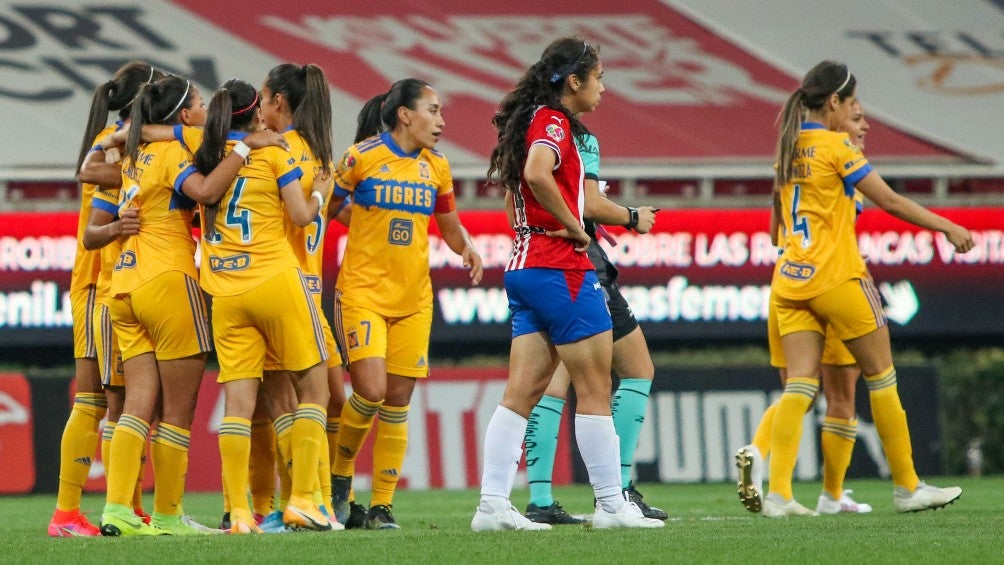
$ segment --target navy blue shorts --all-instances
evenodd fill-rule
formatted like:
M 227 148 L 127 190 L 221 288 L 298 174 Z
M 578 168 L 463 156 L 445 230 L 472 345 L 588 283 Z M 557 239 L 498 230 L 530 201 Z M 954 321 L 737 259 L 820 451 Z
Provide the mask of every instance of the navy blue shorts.
M 512 316 L 512 337 L 542 331 L 548 334 L 553 344 L 562 345 L 575 342 L 612 329 L 612 324 L 606 301 L 595 271 L 532 268 L 505 272 L 504 283 Z

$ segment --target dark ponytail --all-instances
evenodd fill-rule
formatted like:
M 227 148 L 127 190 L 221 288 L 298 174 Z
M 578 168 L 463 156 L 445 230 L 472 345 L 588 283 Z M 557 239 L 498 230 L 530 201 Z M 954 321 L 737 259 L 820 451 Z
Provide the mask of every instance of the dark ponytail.
M 194 165 L 200 173 L 207 175 L 226 157 L 226 142 L 230 131 L 247 131 L 254 122 L 260 103 L 260 98 L 256 89 L 247 82 L 234 79 L 226 82 L 214 95 L 208 107 L 202 142 L 194 157 Z
M 142 84 L 131 107 L 129 136 L 126 142 L 125 151 L 129 159 L 134 161 L 138 155 L 138 150 L 141 143 L 141 129 L 144 124 L 151 124 L 172 125 L 177 122 L 180 111 L 191 106 L 193 99 L 192 95 L 194 87 L 189 80 L 173 75 L 169 75 L 153 83 Z
M 487 174 L 489 181 L 495 182 L 510 190 L 518 190 L 526 155 L 525 138 L 533 113 L 538 106 L 545 106 L 563 113 L 569 121 L 572 135 L 579 139 L 589 134 L 588 129 L 560 103 L 566 77 L 574 74 L 584 81 L 599 61 L 598 49 L 575 37 L 565 37 L 552 42 L 543 52 L 539 61 L 533 64 L 515 86 L 503 99 L 492 121 L 498 132 L 498 141 L 491 154 L 489 168 Z
M 276 66 L 269 72 L 264 84 L 271 93 L 282 93 L 288 102 L 293 116 L 293 126 L 303 137 L 314 155 L 322 164 L 322 171 L 326 174 L 330 172 L 333 156 L 331 127 L 332 115 L 328 82 L 321 68 L 313 64 L 298 66 L 289 63 Z
M 398 81 L 393 84 L 388 92 L 373 97 L 362 108 L 357 118 L 357 130 L 355 138 L 355 143 L 386 130 L 391 131 L 395 129 L 399 120 L 397 111 L 400 106 L 415 110 L 417 102 L 423 95 L 423 89 L 431 86 L 428 82 L 414 78 L 406 78 Z
M 76 167 L 78 171 L 94 142 L 95 138 L 106 125 L 109 111 L 117 111 L 121 119 L 127 118 L 133 101 L 137 96 L 140 86 L 162 78 L 163 74 L 148 63 L 139 61 L 132 61 L 120 67 L 112 79 L 96 87 L 92 99 L 87 121 L 78 155 Z
M 775 186 L 779 188 L 788 183 L 791 178 L 791 168 L 802 120 L 806 111 L 821 109 L 834 93 L 841 102 L 855 93 L 856 79 L 845 64 L 833 61 L 823 61 L 811 69 L 805 76 L 799 89 L 790 95 L 778 117 L 779 127 L 779 136 L 776 148 L 776 159 Z

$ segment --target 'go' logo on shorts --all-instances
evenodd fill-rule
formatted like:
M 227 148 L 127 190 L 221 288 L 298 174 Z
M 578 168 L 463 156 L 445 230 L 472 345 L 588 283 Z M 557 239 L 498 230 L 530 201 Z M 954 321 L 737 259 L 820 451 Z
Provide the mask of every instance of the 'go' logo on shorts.
M 412 242 L 413 232 L 413 220 L 395 218 L 391 220 L 388 237 L 388 244 L 395 245 L 407 246 Z

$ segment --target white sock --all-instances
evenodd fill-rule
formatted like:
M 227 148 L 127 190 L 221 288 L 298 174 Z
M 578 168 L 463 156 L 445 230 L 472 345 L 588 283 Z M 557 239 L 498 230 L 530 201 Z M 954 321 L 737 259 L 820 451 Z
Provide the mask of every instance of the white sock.
M 608 512 L 615 513 L 621 510 L 625 502 L 620 483 L 620 465 L 619 442 L 611 416 L 575 414 L 575 432 L 577 445 L 589 476 L 597 502 Z
M 496 408 L 486 429 L 483 455 L 484 463 L 481 487 L 481 500 L 486 502 L 491 501 L 508 501 L 513 485 L 522 451 L 522 445 L 528 423 L 527 419 L 501 405 Z

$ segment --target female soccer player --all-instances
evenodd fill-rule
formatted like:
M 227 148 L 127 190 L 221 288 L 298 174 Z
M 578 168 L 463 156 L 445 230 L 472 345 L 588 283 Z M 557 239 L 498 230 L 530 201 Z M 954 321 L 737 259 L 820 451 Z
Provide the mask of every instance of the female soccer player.
M 826 60 L 809 71 L 798 90 L 790 96 L 782 111 L 775 183 L 775 211 L 784 226 L 783 254 L 774 270 L 771 304 L 776 310 L 788 377 L 774 417 L 770 467 L 770 490 L 762 510 L 764 516 L 815 515 L 792 498 L 791 479 L 800 438 L 802 417 L 817 392 L 825 329 L 829 326 L 847 346 L 862 369 L 869 392 L 873 417 L 890 464 L 894 485 L 894 508 L 901 513 L 943 507 L 961 497 L 960 487 L 938 488 L 921 483 L 914 469 L 906 417 L 899 400 L 887 326 L 877 291 L 867 274 L 855 234 L 855 188 L 883 209 L 901 219 L 927 229 L 942 232 L 960 254 L 974 247 L 971 232 L 892 191 L 845 134 L 833 130 L 854 110 L 856 81 L 846 65 Z
M 493 121 L 499 132 L 489 167 L 489 178 L 498 180 L 513 200 L 515 241 L 504 279 L 513 322 L 509 377 L 501 405 L 496 409 L 486 429 L 481 500 L 471 525 L 473 531 L 550 529 L 550 525 L 530 521 L 513 508 L 509 500 L 529 416 L 551 379 L 559 360 L 567 366 L 577 396 L 576 439 L 597 498 L 593 527 L 662 527 L 662 521 L 646 518 L 635 504 L 626 500 L 620 487 L 618 440 L 610 411 L 612 325 L 594 268 L 585 252 L 591 240 L 583 228 L 584 199 L 595 197 L 582 191 L 583 165 L 573 139 L 589 133 L 576 116 L 596 109 L 603 91 L 602 68 L 596 49 L 573 37 L 555 40 L 504 99 Z
M 373 135 L 347 149 L 335 171 L 335 208 L 350 195 L 352 200 L 348 240 L 336 285 L 336 331 L 341 348 L 347 357 L 353 393 L 342 409 L 332 473 L 333 508 L 339 521 L 348 521 L 351 509 L 349 498 L 355 458 L 377 416 L 379 420 L 374 449 L 372 499 L 363 525 L 370 529 L 395 529 L 399 527 L 391 512 L 393 497 L 403 464 L 408 438 L 407 414 L 416 380 L 429 374 L 428 348 L 432 321 L 432 293 L 429 269 L 428 224 L 433 216 L 449 249 L 461 256 L 474 286 L 482 278 L 482 261 L 459 220 L 449 165 L 445 157 L 434 149 L 445 125 L 437 92 L 425 81 L 409 78 L 396 81 L 387 93 L 371 98 L 359 113 L 359 130 Z
M 305 191 L 312 189 L 315 178 L 322 176 L 330 179 L 333 165 L 331 134 L 331 106 L 327 79 L 319 67 L 312 64 L 304 65 L 282 64 L 270 70 L 261 90 L 261 116 L 265 127 L 284 134 L 303 174 L 300 181 Z M 317 215 L 307 226 L 302 228 L 291 222 L 285 223 L 285 232 L 306 281 L 318 313 L 328 353 L 327 372 L 330 394 L 327 410 L 326 437 L 321 450 L 319 477 L 323 501 L 330 501 L 331 490 L 329 442 L 333 442 L 341 410 L 345 400 L 341 358 L 329 324 L 322 312 L 321 293 L 322 260 L 328 217 L 326 201 Z M 284 461 L 290 459 L 290 434 L 296 400 L 292 377 L 271 357 L 264 366 L 267 373 L 264 383 L 273 405 L 278 411 L 275 417 L 276 436 Z M 278 510 L 271 519 L 267 516 L 261 525 L 267 532 L 271 524 L 282 524 Z M 280 501 L 289 497 L 285 492 Z M 292 402 L 280 402 L 287 398 Z
M 287 152 L 272 147 L 253 151 L 242 141 L 255 126 L 260 102 L 258 92 L 246 82 L 231 79 L 212 98 L 203 140 L 195 156 L 194 170 L 213 175 L 223 164 L 240 163 L 239 175 L 221 194 L 195 198 L 203 205 L 200 285 L 213 297 L 213 332 L 225 396 L 225 412 L 219 435 L 224 481 L 231 505 L 231 533 L 261 532 L 252 517 L 247 498 L 251 424 L 267 351 L 273 354 L 280 365 L 293 373 L 299 403 L 291 426 L 292 492 L 282 518 L 287 526 L 298 529 L 330 530 L 333 526 L 312 501 L 324 435 L 328 389 L 325 365 L 327 353 L 318 312 L 284 231 L 285 217 L 304 228 L 316 218 L 327 195 L 315 189 L 306 200 L 299 180 L 303 171 Z M 331 181 L 324 179 L 313 186 L 328 186 Z
M 100 253 L 84 248 L 83 242 L 92 200 L 97 184 L 81 178 L 81 206 L 77 234 L 77 249 L 71 276 L 70 295 L 73 323 L 76 391 L 72 409 L 64 430 L 60 448 L 60 478 L 55 510 L 48 527 L 48 535 L 55 537 L 100 535 L 99 530 L 80 513 L 81 491 L 87 480 L 91 462 L 99 443 L 98 429 L 108 407 L 108 401 L 103 390 L 92 323 L 98 302 L 97 285 L 100 268 Z M 110 80 L 98 86 L 93 93 L 91 106 L 77 161 L 77 171 L 98 140 L 116 129 L 127 116 L 140 85 L 153 79 L 157 71 L 147 62 L 133 61 L 122 66 Z M 106 125 L 109 111 L 118 111 L 120 121 L 115 124 Z
M 141 226 L 138 234 L 125 240 L 111 280 L 109 310 L 120 344 L 126 383 L 129 388 L 123 412 L 113 434 L 108 472 L 108 497 L 102 520 L 102 532 L 108 535 L 131 535 L 167 532 L 175 534 L 202 533 L 181 521 L 181 503 L 187 459 L 189 431 L 194 412 L 195 401 L 210 344 L 205 304 L 198 289 L 191 230 L 194 202 L 175 190 L 175 182 L 192 157 L 180 144 L 171 142 L 140 145 L 138 135 L 130 136 L 122 171 L 122 184 L 118 209 L 137 208 Z M 129 118 L 135 134 L 142 123 L 201 125 L 205 122 L 205 108 L 198 90 L 181 77 L 168 77 L 141 87 Z M 138 521 L 129 507 L 150 423 L 159 408 L 160 420 L 152 445 L 156 481 L 153 529 Z M 188 309 L 177 308 L 173 300 L 190 304 Z
M 620 464 L 621 485 L 630 500 L 638 506 L 646 517 L 665 520 L 669 515 L 661 509 L 647 505 L 631 481 L 631 473 L 637 441 L 647 410 L 650 387 L 654 376 L 654 367 L 644 335 L 617 284 L 618 271 L 599 244 L 597 231 L 604 229 L 596 224 L 623 225 L 640 233 L 648 233 L 655 221 L 654 209 L 650 207 L 631 208 L 619 206 L 602 196 L 599 186 L 599 146 L 595 136 L 589 134 L 575 140 L 584 166 L 584 189 L 594 195 L 586 200 L 584 227 L 591 238 L 587 253 L 597 273 L 612 321 L 613 356 L 612 363 L 614 371 L 619 377 L 618 387 L 613 396 L 612 413 L 615 429 L 620 440 Z M 560 364 L 540 401 L 530 415 L 525 444 L 527 453 L 527 472 L 530 490 L 530 501 L 524 514 L 534 522 L 554 524 L 579 524 L 586 521 L 568 514 L 553 498 L 551 484 L 558 431 L 570 381 L 565 364 Z
M 821 514 L 852 513 L 867 513 L 873 509 L 869 504 L 859 503 L 850 497 L 851 491 L 843 489 L 844 478 L 849 464 L 857 433 L 855 410 L 856 383 L 862 372 L 850 352 L 828 327 L 821 362 L 822 387 L 826 401 L 826 414 L 822 425 L 821 438 L 823 457 L 823 491 L 818 499 L 816 512 Z M 756 430 L 752 443 L 740 449 L 735 456 L 740 479 L 738 491 L 742 505 L 752 512 L 761 512 L 763 500 L 762 487 L 763 460 L 769 452 L 774 413 L 777 406 L 776 401 L 765 412 Z M 863 152 L 869 126 L 860 103 L 856 102 L 851 114 L 837 126 L 837 131 L 847 133 L 854 144 Z M 775 310 L 771 308 L 768 315 L 768 341 L 771 365 L 780 369 L 782 386 L 787 375 Z M 779 220 L 772 215 L 771 229 L 776 239 Z M 860 194 L 856 194 L 857 205 L 860 212 Z

